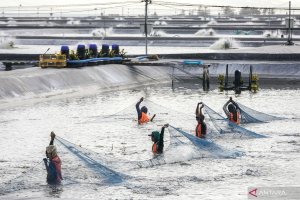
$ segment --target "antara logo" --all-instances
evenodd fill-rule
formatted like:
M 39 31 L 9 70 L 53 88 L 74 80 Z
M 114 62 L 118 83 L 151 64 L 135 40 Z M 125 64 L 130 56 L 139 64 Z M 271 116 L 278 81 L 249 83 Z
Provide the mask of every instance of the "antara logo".
M 249 194 L 255 197 L 257 197 L 257 189 L 257 188 L 250 191 L 249 190 Z

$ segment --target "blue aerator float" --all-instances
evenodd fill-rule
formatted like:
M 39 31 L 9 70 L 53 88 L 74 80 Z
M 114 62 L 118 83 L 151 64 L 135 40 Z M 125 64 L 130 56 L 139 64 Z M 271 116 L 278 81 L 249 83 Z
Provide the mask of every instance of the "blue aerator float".
M 104 64 L 121 64 L 124 60 L 125 53 L 119 49 L 119 45 L 115 44 L 112 45 L 112 49 L 110 51 L 110 46 L 107 44 L 102 44 L 102 48 L 98 53 L 98 48 L 96 44 L 89 44 L 88 48 L 83 44 L 77 45 L 77 49 L 76 53 L 70 49 L 68 45 L 61 46 L 60 54 L 46 54 L 40 55 L 40 66 L 43 68 L 52 67 L 54 68 L 75 67 L 94 66 Z
M 204 62 L 201 60 L 184 60 L 183 63 L 185 65 L 204 65 Z

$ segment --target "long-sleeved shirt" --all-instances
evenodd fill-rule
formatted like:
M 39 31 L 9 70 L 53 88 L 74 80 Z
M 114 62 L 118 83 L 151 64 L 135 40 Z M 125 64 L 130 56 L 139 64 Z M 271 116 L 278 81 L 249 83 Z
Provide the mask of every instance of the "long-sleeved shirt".
M 236 112 L 240 112 L 239 111 L 239 109 L 238 104 L 233 101 L 228 101 L 224 104 L 223 109 L 223 110 L 229 120 L 230 116 L 230 113 L 227 107 L 231 102 L 235 107 L 236 109 Z M 237 116 L 235 112 L 234 117 L 236 120 Z
M 136 108 L 138 116 L 138 120 L 140 120 L 142 117 L 142 113 L 140 107 L 140 105 L 141 101 L 139 101 L 138 103 L 137 101 Z
M 160 135 L 160 138 L 158 142 L 157 143 L 157 147 L 158 145 L 157 149 L 157 153 L 159 154 L 163 153 L 164 143 L 164 133 L 165 127 L 162 127 Z

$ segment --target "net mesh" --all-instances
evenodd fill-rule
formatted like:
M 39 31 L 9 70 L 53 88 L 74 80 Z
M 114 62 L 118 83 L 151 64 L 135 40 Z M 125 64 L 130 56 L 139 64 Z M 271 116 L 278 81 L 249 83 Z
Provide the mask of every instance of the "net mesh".
M 104 157 L 97 153 L 81 147 L 61 138 L 60 139 L 65 145 L 68 148 L 75 154 L 81 157 L 88 162 L 92 162 L 94 167 L 100 168 L 101 173 L 108 177 L 112 175 L 117 177 L 123 175 L 111 169 L 117 169 L 120 167 L 129 169 L 136 168 L 144 168 L 171 163 L 180 162 L 182 159 L 172 159 L 169 157 L 174 157 L 174 154 L 180 154 L 178 149 L 183 148 L 187 148 L 187 146 L 194 146 L 196 151 L 195 152 L 190 159 L 202 157 L 215 157 L 222 158 L 235 157 L 237 156 L 236 152 L 231 152 L 219 146 L 212 141 L 214 137 L 220 136 L 220 125 L 217 123 L 212 123 L 216 120 L 210 120 L 207 124 L 208 129 L 207 140 L 201 140 L 194 136 L 178 128 L 173 127 L 168 129 L 168 132 L 170 136 L 170 143 L 164 152 L 164 154 L 158 155 L 150 159 L 141 161 L 130 161 Z M 159 130 L 162 124 L 170 120 L 177 125 L 175 127 L 181 126 L 184 119 L 185 125 L 183 129 L 188 127 L 194 129 L 196 122 L 194 115 L 191 115 L 162 106 L 149 100 L 145 100 L 141 105 L 147 105 L 149 113 L 149 115 L 158 114 L 151 126 L 151 129 Z M 112 121 L 115 122 L 121 120 L 120 117 L 129 123 L 137 123 L 133 119 L 136 115 L 135 105 L 133 104 L 111 115 L 100 116 L 92 122 L 99 123 Z M 224 118 L 220 118 L 218 114 L 211 112 L 215 115 L 214 119 L 218 117 L 229 125 Z M 137 131 L 143 130 L 146 126 L 137 127 Z M 227 133 L 232 132 L 233 131 L 227 128 Z M 225 129 L 222 129 L 221 133 L 225 133 Z M 144 131 L 150 131 L 146 129 Z
M 106 166 L 104 159 L 101 159 L 101 162 L 99 162 L 99 155 L 98 157 L 98 161 L 93 155 L 92 151 L 89 151 L 85 149 L 81 148 L 77 145 L 57 136 L 57 141 L 58 141 L 71 152 L 75 155 L 80 159 L 85 162 L 85 163 L 89 168 L 94 170 L 96 172 L 101 175 L 106 182 L 113 183 L 118 183 L 122 182 L 125 176 L 122 174 Z
M 278 117 L 274 116 L 263 113 L 252 109 L 240 103 L 237 103 L 240 109 L 241 115 L 241 123 L 256 123 L 267 122 L 275 120 L 281 120 L 286 118 Z
M 170 128 L 180 133 L 188 139 L 200 152 L 205 153 L 205 155 L 209 155 L 216 158 L 235 158 L 243 155 L 244 154 L 240 151 L 234 150 L 228 150 L 216 144 L 212 141 L 204 139 L 201 139 L 182 130 L 174 127 L 172 126 L 170 126 Z
M 263 138 L 267 136 L 262 135 L 246 129 L 232 122 L 225 118 L 215 111 L 205 104 L 204 111 L 204 113 L 208 115 L 210 120 L 218 131 L 220 135 L 229 133 L 241 138 L 243 137 L 252 138 Z
M 169 158 L 173 152 L 176 152 L 180 154 L 180 152 L 178 152 L 178 148 L 179 148 L 182 146 L 186 146 L 187 144 L 186 142 L 182 141 L 182 135 L 178 134 L 178 132 L 171 131 L 170 129 L 167 129 L 169 133 L 170 137 L 170 143 L 166 150 L 165 149 L 164 154 L 162 154 L 158 155 L 153 158 L 148 160 L 134 162 L 136 163 L 134 164 L 141 168 L 153 167 L 153 166 L 166 164 L 168 163 L 169 164 L 177 162 L 179 162 L 179 160 Z
M 45 179 L 41 180 L 42 173 L 42 169 L 43 165 L 42 161 L 39 161 L 33 166 L 22 172 L 18 175 L 10 180 L 0 183 L 0 196 L 9 193 L 26 189 L 30 189 L 39 187 L 46 184 L 46 180 Z
M 60 137 L 56 137 L 58 148 L 63 159 L 63 180 L 62 184 L 85 183 L 89 184 L 92 183 L 120 183 L 130 176 L 122 173 L 126 169 L 128 170 L 136 168 L 145 168 L 160 165 L 187 161 L 188 160 L 206 157 L 221 158 L 230 158 L 239 156 L 239 153 L 235 151 L 229 151 L 212 142 L 210 139 L 206 140 L 201 140 L 194 136 L 178 128 L 170 127 L 165 132 L 165 136 L 170 136 L 168 141 L 169 145 L 166 144 L 166 148 L 163 154 L 159 155 L 147 160 L 139 161 L 132 161 L 124 160 L 107 156 L 82 147 Z M 44 164 L 41 161 L 17 177 L 8 181 L 0 183 L 0 195 L 6 194 L 10 192 L 27 189 L 37 189 L 41 187 L 49 187 L 46 182 L 46 172 Z M 162 124 L 169 120 L 176 123 L 177 127 L 180 125 L 194 129 L 196 123 L 194 115 L 191 115 L 167 108 L 150 101 L 146 101 L 142 104 L 147 105 L 151 114 L 157 114 L 155 121 L 151 126 L 151 130 L 155 129 L 159 130 Z M 135 119 L 136 115 L 135 105 L 133 104 L 111 115 L 99 116 L 93 121 L 94 123 L 126 121 L 126 124 L 138 123 Z M 216 135 L 219 133 L 211 124 L 208 128 L 210 135 Z M 149 133 L 147 126 L 133 126 L 138 130 L 144 132 Z M 83 167 L 79 163 L 83 161 L 87 167 Z M 75 177 L 74 172 L 78 172 Z M 184 126 L 182 123 L 184 119 Z
M 25 170 L 15 177 L 3 182 L 0 182 L 0 196 L 4 196 L 10 193 L 18 192 L 19 193 L 22 191 L 26 190 L 31 191 L 39 190 L 43 188 L 48 191 L 49 191 L 49 193 L 54 195 L 61 190 L 63 186 L 73 184 L 78 182 L 74 180 L 73 181 L 72 172 L 71 174 L 69 170 L 66 170 L 66 168 L 63 164 L 62 168 L 63 172 L 63 180 L 61 184 L 62 185 L 48 185 L 46 181 L 47 174 L 45 166 L 42 159 L 39 161 L 37 161 L 33 163 L 29 164 L 26 165 L 26 170 Z
M 191 130 L 188 132 L 195 133 L 195 129 L 197 125 L 197 122 L 194 114 L 189 114 L 175 110 L 171 108 L 168 108 L 147 99 L 147 103 L 156 111 L 160 110 L 159 111 L 160 113 L 159 117 L 163 119 L 161 120 L 167 121 L 171 121 L 174 126 L 178 128 L 179 127 L 186 130 Z M 217 130 L 213 127 L 215 126 L 207 120 L 204 121 L 206 121 L 207 129 L 207 138 L 212 139 L 217 136 L 219 135 Z

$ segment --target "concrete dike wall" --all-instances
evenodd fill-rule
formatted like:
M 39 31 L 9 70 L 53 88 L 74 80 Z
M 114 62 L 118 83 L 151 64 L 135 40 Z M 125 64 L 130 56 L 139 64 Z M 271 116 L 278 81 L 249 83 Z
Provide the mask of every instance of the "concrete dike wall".
M 0 72 L 0 100 L 29 96 L 38 97 L 41 95 L 58 92 L 63 91 L 71 91 L 82 90 L 86 92 L 92 88 L 102 91 L 107 90 L 135 87 L 150 84 L 157 84 L 165 82 L 171 83 L 173 68 L 174 66 L 174 77 L 180 77 L 191 78 L 191 76 L 202 76 L 202 68 L 198 66 L 183 66 L 180 61 L 170 63 L 166 63 L 156 66 L 137 66 L 115 65 L 117 64 L 91 67 L 87 67 L 75 69 L 70 68 L 58 69 L 42 69 L 37 67 L 11 71 Z M 274 64 L 258 63 L 253 65 L 253 72 L 261 77 L 287 78 L 300 79 L 300 65 L 296 63 L 294 64 Z M 210 70 L 211 77 L 221 74 L 225 74 L 226 63 L 212 63 Z M 240 70 L 247 78 L 250 64 L 230 64 L 228 73 L 233 74 L 236 69 Z
M 116 87 L 137 86 L 144 84 L 157 83 L 155 82 L 169 81 L 169 67 L 164 67 L 144 66 L 139 68 L 133 66 L 129 67 L 124 65 L 103 65 L 105 66 L 88 67 L 77 69 L 66 68 L 62 69 L 56 69 L 26 68 L 28 69 L 9 71 L 0 73 L 0 99 L 30 95 L 36 95 L 61 90 L 75 89 L 94 86 L 104 90 L 108 89 L 112 89 Z

